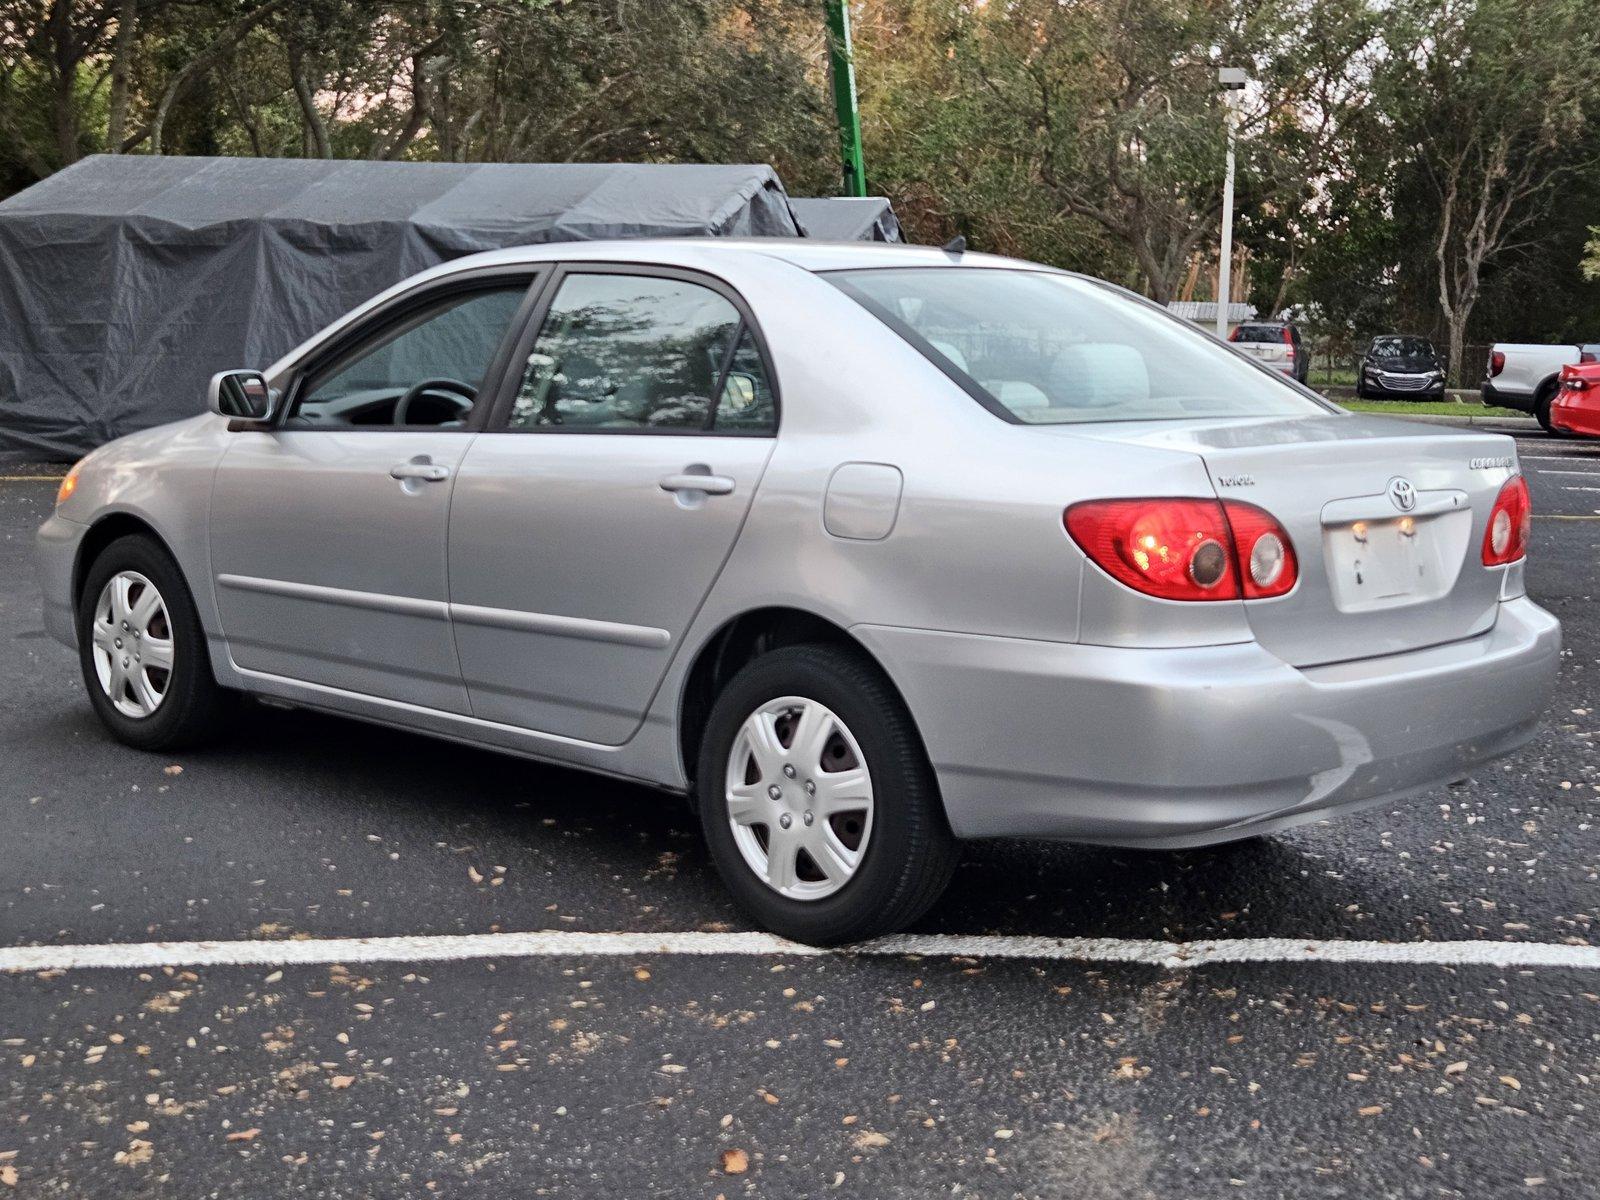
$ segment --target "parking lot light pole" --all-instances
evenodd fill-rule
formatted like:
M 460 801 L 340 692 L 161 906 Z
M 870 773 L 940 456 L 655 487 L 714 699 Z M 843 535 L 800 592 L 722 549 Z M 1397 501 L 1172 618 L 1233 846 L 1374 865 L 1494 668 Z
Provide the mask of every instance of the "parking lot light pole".
M 1223 91 L 1226 110 L 1226 158 L 1221 225 L 1221 241 L 1217 295 L 1216 332 L 1219 339 L 1226 339 L 1228 332 L 1228 313 L 1230 305 L 1235 165 L 1235 144 L 1238 120 L 1238 101 L 1248 80 L 1243 68 L 1223 67 L 1218 70 L 1218 82 Z
M 863 198 L 866 194 L 864 159 L 853 59 L 853 50 L 847 0 L 826 0 L 830 70 L 842 153 L 843 195 Z

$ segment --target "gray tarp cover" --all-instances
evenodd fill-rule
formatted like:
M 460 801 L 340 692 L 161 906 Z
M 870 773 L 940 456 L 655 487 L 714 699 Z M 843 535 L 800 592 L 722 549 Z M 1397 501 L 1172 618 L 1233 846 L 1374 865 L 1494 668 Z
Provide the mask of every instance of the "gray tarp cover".
M 0 204 L 0 454 L 53 458 L 73 457 L 124 433 L 190 415 L 203 407 L 205 383 L 215 370 L 265 366 L 336 317 L 401 279 L 446 259 L 510 245 L 619 237 L 710 235 L 794 237 L 800 233 L 781 183 L 770 167 L 757 165 L 454 164 L 117 156 L 84 159 Z
M 832 241 L 872 241 L 897 243 L 902 241 L 900 226 L 888 200 L 881 197 L 797 198 L 791 196 L 790 203 L 806 237 Z

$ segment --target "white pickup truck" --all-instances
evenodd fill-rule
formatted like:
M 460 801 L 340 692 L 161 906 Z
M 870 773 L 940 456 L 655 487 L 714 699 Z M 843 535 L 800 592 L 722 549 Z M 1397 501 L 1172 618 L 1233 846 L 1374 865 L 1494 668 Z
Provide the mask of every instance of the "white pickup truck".
M 1600 342 L 1580 345 L 1507 344 L 1492 345 L 1481 390 L 1485 403 L 1521 410 L 1533 414 L 1547 432 L 1552 432 L 1549 416 L 1550 405 L 1557 393 L 1559 372 L 1564 365 L 1600 360 Z

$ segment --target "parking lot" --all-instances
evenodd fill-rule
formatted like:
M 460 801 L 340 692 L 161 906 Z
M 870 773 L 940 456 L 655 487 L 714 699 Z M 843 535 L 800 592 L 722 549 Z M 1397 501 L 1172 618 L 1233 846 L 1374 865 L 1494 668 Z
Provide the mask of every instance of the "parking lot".
M 1565 624 L 1566 662 L 1547 724 L 1532 745 L 1466 784 L 1252 844 L 1174 855 L 1005 842 L 971 845 L 949 893 L 906 939 L 867 953 L 798 953 L 755 935 L 722 893 L 682 802 L 641 788 L 328 717 L 251 707 L 223 745 L 174 758 L 146 756 L 110 741 L 84 701 L 74 656 L 42 633 L 30 551 L 60 468 L 0 469 L 0 820 L 0 1058 L 0 1196 L 446 1195 L 1159 1197 L 1592 1196 L 1600 1192 L 1600 699 L 1590 681 L 1600 662 L 1600 445 L 1547 439 L 1525 422 L 1515 430 L 1537 513 L 1528 587 Z M 1507 966 L 1481 942 L 1513 942 L 1538 966 Z

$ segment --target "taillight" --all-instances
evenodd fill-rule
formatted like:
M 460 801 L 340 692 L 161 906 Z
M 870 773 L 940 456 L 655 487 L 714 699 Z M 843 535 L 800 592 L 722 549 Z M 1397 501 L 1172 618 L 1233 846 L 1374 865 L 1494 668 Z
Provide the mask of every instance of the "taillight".
M 1292 543 L 1280 524 L 1268 513 L 1253 505 L 1231 500 L 1224 502 L 1224 509 L 1231 529 L 1244 599 L 1263 599 L 1282 595 L 1292 590 L 1297 579 L 1298 565 Z
M 1594 351 L 1580 348 L 1579 364 L 1591 364 L 1600 361 L 1600 357 Z
M 1073 505 L 1064 512 L 1064 525 L 1072 538 L 1090 559 L 1119 582 L 1145 594 L 1171 600 L 1204 601 L 1268 598 L 1285 594 L 1295 586 L 1298 566 L 1290 539 L 1279 523 L 1263 510 L 1242 502 L 1193 499 L 1153 498 L 1093 501 Z
M 1504 369 L 1506 359 L 1503 352 L 1497 350 L 1491 352 L 1488 365 L 1488 373 L 1490 377 L 1498 376 Z
M 1293 338 L 1291 330 L 1286 326 L 1281 332 L 1281 338 L 1284 343 L 1293 345 Z
M 1521 475 L 1510 478 L 1502 488 L 1491 511 L 1482 546 L 1482 560 L 1485 566 L 1498 566 L 1514 562 L 1525 557 L 1531 528 L 1531 501 L 1525 480 Z
M 1228 341 L 1232 342 L 1236 342 L 1240 341 L 1241 331 L 1241 327 L 1236 327 L 1229 332 Z

